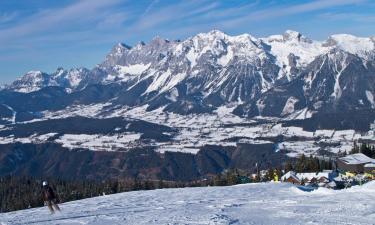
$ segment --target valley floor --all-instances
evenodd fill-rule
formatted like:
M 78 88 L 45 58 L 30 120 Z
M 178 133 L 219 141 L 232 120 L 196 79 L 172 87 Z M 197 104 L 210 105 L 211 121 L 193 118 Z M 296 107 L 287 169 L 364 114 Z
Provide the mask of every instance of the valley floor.
M 312 192 L 304 192 L 287 183 L 271 183 L 249 184 L 226 187 L 214 187 L 171 189 L 131 192 L 94 198 L 62 204 L 61 207 L 63 211 L 54 215 L 50 215 L 46 207 L 13 212 L 0 215 L 0 225 L 27 224 L 159 224 L 357 224 L 375 224 L 375 182 L 371 182 L 364 185 L 338 191 L 330 190 L 322 188 Z

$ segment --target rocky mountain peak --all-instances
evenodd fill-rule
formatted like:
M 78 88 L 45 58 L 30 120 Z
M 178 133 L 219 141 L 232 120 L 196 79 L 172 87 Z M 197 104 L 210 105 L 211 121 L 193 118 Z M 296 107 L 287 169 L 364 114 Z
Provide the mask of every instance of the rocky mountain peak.
M 168 40 L 163 38 L 158 35 L 159 36 L 155 36 L 150 42 L 150 44 L 156 44 L 161 45 L 171 42 Z
M 302 36 L 302 34 L 296 31 L 290 30 L 286 30 L 283 35 L 284 42 L 285 41 L 298 40 L 299 42 Z
M 105 84 L 114 83 L 124 85 L 131 84 L 127 89 L 131 96 L 142 96 L 142 100 L 134 101 L 128 98 L 122 102 L 132 102 L 132 104 L 148 104 L 158 107 L 165 106 L 174 102 L 174 109 L 182 110 L 183 104 L 189 106 L 189 112 L 194 110 L 201 111 L 211 107 L 234 102 L 237 104 L 254 101 L 279 84 L 292 82 L 308 69 L 313 70 L 324 69 L 321 73 L 316 72 L 314 76 L 322 79 L 314 78 L 315 83 L 309 82 L 304 86 L 316 89 L 322 85 L 327 85 L 328 89 L 320 89 L 328 93 L 327 98 L 334 92 L 336 96 L 344 96 L 344 85 L 340 84 L 342 78 L 337 75 L 347 65 L 347 54 L 355 52 L 357 57 L 362 57 L 360 50 L 369 50 L 374 43 L 371 38 L 359 38 L 348 35 L 333 35 L 326 42 L 312 41 L 296 31 L 288 30 L 283 35 L 275 35 L 265 38 L 256 38 L 248 34 L 232 36 L 218 30 L 213 30 L 206 33 L 201 33 L 180 42 L 167 40 L 157 36 L 146 44 L 142 42 L 133 47 L 120 43 L 115 45 L 102 63 L 98 65 L 92 70 L 80 69 L 65 70 L 61 68 L 51 75 L 25 75 L 25 79 L 20 82 L 15 82 L 11 89 L 17 91 L 34 91 L 47 86 L 59 86 L 74 90 L 81 90 L 91 84 Z M 319 58 L 329 57 L 329 67 L 321 66 L 325 60 L 313 61 Z M 204 106 L 191 102 L 196 98 L 202 99 Z M 327 80 L 323 74 L 331 74 Z M 29 85 L 34 88 L 24 89 Z M 176 100 L 182 98 L 184 103 Z M 308 74 L 305 79 L 310 79 Z M 32 81 L 27 81 L 27 76 Z

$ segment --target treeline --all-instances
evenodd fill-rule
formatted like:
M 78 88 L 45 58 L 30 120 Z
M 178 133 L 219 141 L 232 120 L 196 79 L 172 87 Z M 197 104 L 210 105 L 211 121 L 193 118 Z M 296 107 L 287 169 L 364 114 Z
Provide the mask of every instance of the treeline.
M 60 203 L 94 197 L 104 195 L 113 194 L 131 191 L 144 190 L 149 190 L 165 188 L 201 187 L 204 186 L 227 186 L 245 183 L 266 181 L 272 179 L 270 174 L 270 179 L 264 177 L 260 178 L 259 176 L 252 178 L 250 172 L 234 169 L 230 169 L 209 178 L 190 182 L 181 182 L 157 180 L 141 180 L 137 179 L 117 180 L 109 180 L 101 182 L 89 180 L 84 180 L 78 181 L 74 180 L 46 179 L 28 177 L 8 176 L 0 178 L 0 213 L 43 206 L 44 204 L 41 193 L 42 189 L 42 181 L 47 180 L 52 188 L 56 191 Z
M 353 149 L 351 150 L 350 154 L 361 153 L 362 153 L 367 156 L 371 158 L 375 158 L 375 146 L 369 144 L 363 143 L 359 145 L 355 142 L 354 145 Z
M 294 171 L 298 173 L 315 172 L 320 172 L 324 170 L 333 170 L 333 161 L 329 158 L 319 158 L 311 156 L 307 157 L 302 154 L 299 158 L 295 159 L 291 159 L 287 161 L 284 165 L 277 167 L 270 167 L 266 170 L 258 171 L 248 171 L 236 169 L 231 169 L 227 170 L 222 173 L 215 176 L 208 182 L 209 185 L 216 186 L 226 186 L 247 183 L 265 182 L 277 179 L 280 181 L 282 176 L 286 173 L 290 171 Z
M 71 201 L 103 195 L 140 190 L 148 190 L 164 188 L 198 187 L 203 186 L 225 186 L 255 182 L 263 182 L 273 180 L 277 177 L 280 181 L 282 175 L 292 170 L 296 172 L 316 172 L 328 169 L 332 169 L 332 161 L 323 160 L 311 156 L 309 157 L 302 155 L 301 157 L 292 161 L 288 161 L 282 166 L 273 168 L 271 167 L 264 171 L 249 171 L 234 169 L 230 169 L 206 179 L 189 182 L 180 182 L 157 180 L 145 180 L 135 179 L 98 181 L 88 180 L 78 180 L 45 179 L 30 177 L 8 176 L 4 177 L 0 177 L 0 213 L 30 208 L 43 206 L 43 202 L 41 194 L 43 180 L 47 180 L 57 194 L 61 203 Z M 366 151 L 364 147 L 360 147 L 362 151 Z M 375 150 L 371 147 L 371 154 Z
M 213 177 L 208 183 L 211 186 L 229 186 L 238 184 L 251 183 L 264 182 L 274 180 L 276 174 L 280 179 L 282 172 L 283 171 L 278 168 L 275 169 L 271 168 L 267 170 L 265 174 L 257 173 L 252 174 L 247 171 L 240 170 L 236 169 L 232 169 L 224 171 L 224 172 Z
M 218 174 L 208 181 L 208 185 L 213 186 L 227 186 L 239 184 L 254 182 L 258 182 L 258 180 L 252 179 L 250 174 L 248 174 L 248 172 L 236 169 L 230 169 Z
M 46 179 L 52 188 L 56 191 L 60 203 L 103 195 L 139 190 L 149 190 L 163 188 L 177 188 L 186 187 L 205 186 L 209 185 L 208 180 L 203 180 L 191 182 L 174 182 L 158 180 L 141 180 L 137 179 L 119 180 L 109 180 L 101 182 L 88 180 L 76 181 L 72 180 L 50 179 Z M 0 213 L 24 209 L 43 206 L 44 204 L 41 193 L 43 179 L 30 177 L 5 176 L 0 178 Z
M 317 172 L 325 170 L 332 170 L 333 161 L 329 158 L 330 159 L 323 159 L 311 156 L 307 157 L 303 154 L 294 162 L 290 161 L 287 161 L 284 167 L 285 174 L 286 173 L 290 171 L 294 171 L 298 173 L 311 172 Z

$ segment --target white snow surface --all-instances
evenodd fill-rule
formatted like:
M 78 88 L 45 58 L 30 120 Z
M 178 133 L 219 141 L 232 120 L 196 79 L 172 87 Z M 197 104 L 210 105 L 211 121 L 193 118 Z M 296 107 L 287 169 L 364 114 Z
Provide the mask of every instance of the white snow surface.
M 367 90 L 366 91 L 366 96 L 368 100 L 371 104 L 372 108 L 375 108 L 375 99 L 371 92 Z
M 126 73 L 135 75 L 139 75 L 143 73 L 143 72 L 149 68 L 150 64 L 145 65 L 143 64 L 133 64 L 135 65 L 123 66 L 119 66 L 119 67 L 121 73 Z
M 119 224 L 123 225 L 130 224 L 134 225 L 151 224 L 197 224 L 204 225 L 255 224 L 259 225 L 278 224 L 284 225 L 297 224 L 373 224 L 375 219 L 375 202 L 370 200 L 375 198 L 375 182 L 371 182 L 364 185 L 338 191 L 321 188 L 312 192 L 304 192 L 288 183 L 269 183 L 249 184 L 225 187 L 210 187 L 175 189 L 167 189 L 131 192 L 99 197 L 61 204 L 62 212 L 51 216 L 46 207 L 18 211 L 4 214 L 0 214 L 0 225 L 34 224 L 43 225 L 57 224 L 64 225 L 87 224 Z
M 273 35 L 266 38 L 261 38 L 265 43 L 271 46 L 271 54 L 275 56 L 278 64 L 281 68 L 285 65 L 286 67 L 286 71 L 284 71 L 287 75 L 290 81 L 290 65 L 288 57 L 291 53 L 292 54 L 298 57 L 297 66 L 305 66 L 309 63 L 313 61 L 317 56 L 325 53 L 329 51 L 329 48 L 322 45 L 322 42 L 309 40 L 304 37 L 296 31 L 287 30 L 283 35 Z M 301 36 L 299 39 L 298 36 Z M 280 74 L 281 76 L 284 74 Z
M 329 37 L 336 42 L 336 45 L 345 51 L 349 52 L 353 54 L 356 54 L 360 56 L 366 56 L 365 53 L 371 51 L 375 50 L 375 44 L 371 39 L 371 38 L 358 37 L 348 34 L 336 34 Z
M 47 142 L 48 139 L 53 137 L 57 135 L 57 133 L 49 133 L 45 134 L 41 134 L 43 135 L 35 134 L 34 134 L 28 137 L 20 138 L 15 138 L 14 135 L 12 135 L 4 137 L 0 137 L 0 144 L 7 144 L 19 142 L 22 143 L 42 143 Z
M 107 135 L 99 135 L 77 134 L 64 134 L 63 136 L 56 140 L 56 142 L 62 144 L 62 146 L 71 149 L 78 148 L 82 148 L 97 151 L 112 151 L 120 149 L 127 149 L 133 147 L 132 143 L 133 143 L 140 139 L 141 134 L 135 133 L 121 133 L 123 134 Z

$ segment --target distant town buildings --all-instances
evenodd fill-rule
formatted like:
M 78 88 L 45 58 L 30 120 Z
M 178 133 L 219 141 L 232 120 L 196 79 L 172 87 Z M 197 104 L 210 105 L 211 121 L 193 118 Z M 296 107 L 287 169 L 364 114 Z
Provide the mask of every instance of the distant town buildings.
M 294 171 L 290 171 L 284 175 L 282 176 L 281 181 L 286 182 L 293 183 L 293 184 L 309 186 L 322 187 L 327 187 L 332 188 L 337 186 L 334 184 L 330 184 L 337 175 L 337 173 L 331 170 L 325 170 L 321 172 L 301 173 L 295 173 Z
M 355 185 L 360 185 L 369 180 L 375 179 L 375 159 L 369 157 L 361 153 L 357 153 L 336 159 L 337 166 L 336 170 L 325 170 L 321 172 L 305 173 L 297 173 L 293 171 L 290 171 L 282 176 L 281 181 L 310 187 L 314 188 L 323 187 L 334 189 L 346 188 Z
M 375 159 L 370 158 L 365 155 L 361 153 L 355 153 L 357 154 L 353 154 L 340 158 L 337 159 L 337 166 L 339 171 L 345 172 L 360 173 L 364 173 L 365 171 L 365 167 L 367 164 L 367 170 L 371 170 L 371 168 L 374 168 L 375 160 Z

